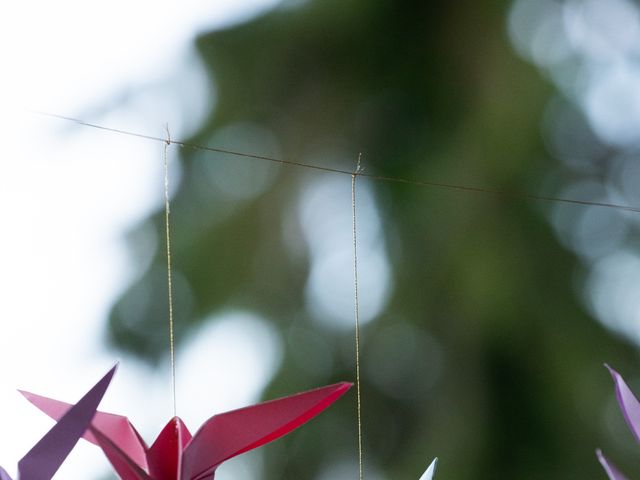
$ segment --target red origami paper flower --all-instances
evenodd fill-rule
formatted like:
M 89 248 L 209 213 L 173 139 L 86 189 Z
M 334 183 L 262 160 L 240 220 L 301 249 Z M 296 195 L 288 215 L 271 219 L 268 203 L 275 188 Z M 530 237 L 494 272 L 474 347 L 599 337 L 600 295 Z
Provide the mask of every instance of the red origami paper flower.
M 192 436 L 180 418 L 175 417 L 169 421 L 150 448 L 126 417 L 105 413 L 97 412 L 84 438 L 101 447 L 114 469 L 123 480 L 196 480 L 213 479 L 217 468 L 224 461 L 265 444 L 285 435 L 308 421 L 326 409 L 346 392 L 353 384 L 344 382 L 213 416 Z M 60 419 L 71 406 L 68 404 L 26 392 L 22 392 L 27 399 L 54 419 Z

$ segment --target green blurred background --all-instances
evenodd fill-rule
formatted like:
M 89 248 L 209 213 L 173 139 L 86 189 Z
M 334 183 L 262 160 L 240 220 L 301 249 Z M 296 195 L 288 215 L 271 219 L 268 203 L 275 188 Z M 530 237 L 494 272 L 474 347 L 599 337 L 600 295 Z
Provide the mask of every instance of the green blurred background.
M 614 403 L 606 361 L 631 379 L 639 372 L 634 336 L 637 301 L 629 288 L 638 273 L 620 277 L 623 268 L 637 265 L 637 219 L 617 210 L 358 179 L 362 315 L 362 385 L 365 465 L 368 479 L 417 479 L 434 455 L 440 458 L 439 478 L 452 480 L 604 478 L 593 451 L 599 445 L 627 472 L 640 467 L 637 453 Z M 196 48 L 209 73 L 213 109 L 189 142 L 352 171 L 361 152 L 366 174 L 628 204 L 640 199 L 633 190 L 638 134 L 618 88 L 609 103 L 597 95 L 612 62 L 635 61 L 624 13 L 638 11 L 631 2 L 566 1 L 474 1 L 311 0 L 286 2 L 248 22 L 200 35 Z M 283 362 L 262 397 L 271 398 L 355 377 L 352 287 L 350 177 L 209 152 L 181 149 L 181 178 L 172 206 L 178 344 L 220 312 L 234 309 L 256 313 L 279 329 Z M 262 480 L 357 478 L 355 391 L 312 424 L 266 448 Z M 153 364 L 167 358 L 166 303 L 139 298 L 166 298 L 164 253 L 160 247 L 152 261 L 140 260 L 143 272 L 112 309 L 108 342 Z M 159 212 L 129 235 L 133 252 L 142 252 L 150 225 L 163 237 L 163 215 Z M 592 105 L 612 105 L 604 114 Z M 594 38 L 600 51 L 589 49 Z

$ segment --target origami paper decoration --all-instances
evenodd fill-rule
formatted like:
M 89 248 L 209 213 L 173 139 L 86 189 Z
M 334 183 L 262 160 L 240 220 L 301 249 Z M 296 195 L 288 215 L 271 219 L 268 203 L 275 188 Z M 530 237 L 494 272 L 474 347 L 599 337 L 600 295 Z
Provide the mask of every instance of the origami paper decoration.
M 74 405 L 68 405 L 61 414 L 57 423 L 42 438 L 18 463 L 18 475 L 20 480 L 50 480 L 90 425 L 99 404 L 116 370 L 115 365 L 103 378 Z M 6 471 L 0 466 L 0 480 L 12 480 Z
M 433 480 L 436 471 L 438 459 L 436 458 L 435 458 L 430 465 L 423 475 L 421 476 L 419 480 Z
M 180 418 L 173 417 L 161 432 L 153 444 L 149 447 L 126 417 L 105 413 L 97 412 L 84 438 L 100 447 L 122 480 L 212 480 L 219 465 L 228 459 L 261 446 L 285 435 L 308 421 L 330 406 L 351 387 L 351 383 L 343 382 L 213 416 L 192 436 Z M 44 412 L 55 419 L 59 419 L 70 408 L 68 404 L 22 391 L 25 397 Z
M 626 422 L 635 438 L 640 442 L 640 404 L 625 382 L 621 375 L 609 366 L 605 365 L 611 374 L 614 381 L 616 396 Z M 599 449 L 596 453 L 599 460 L 610 480 L 628 480 L 604 455 Z
M 610 480 L 628 480 L 626 476 L 621 473 L 602 453 L 600 449 L 596 449 L 596 454 L 600 463 L 607 474 Z

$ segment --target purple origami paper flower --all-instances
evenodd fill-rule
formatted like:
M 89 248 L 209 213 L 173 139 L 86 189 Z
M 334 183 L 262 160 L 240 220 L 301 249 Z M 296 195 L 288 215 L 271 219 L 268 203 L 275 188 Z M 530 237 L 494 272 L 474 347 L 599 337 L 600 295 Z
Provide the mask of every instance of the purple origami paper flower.
M 621 473 L 602 453 L 600 449 L 596 449 L 596 454 L 600 463 L 607 474 L 610 480 L 628 480 L 626 476 Z
M 607 365 L 605 365 L 611 374 L 614 381 L 616 396 L 626 422 L 637 441 L 640 442 L 640 403 L 631 391 L 620 374 Z M 598 459 L 608 476 L 610 480 L 627 480 L 627 477 L 620 472 L 614 464 L 609 461 L 599 449 L 596 452 Z
M 90 425 L 99 404 L 116 370 L 115 365 L 101 380 L 74 405 L 72 405 L 53 427 L 45 435 L 18 463 L 18 480 L 50 480 Z M 12 480 L 8 473 L 0 466 L 0 480 Z

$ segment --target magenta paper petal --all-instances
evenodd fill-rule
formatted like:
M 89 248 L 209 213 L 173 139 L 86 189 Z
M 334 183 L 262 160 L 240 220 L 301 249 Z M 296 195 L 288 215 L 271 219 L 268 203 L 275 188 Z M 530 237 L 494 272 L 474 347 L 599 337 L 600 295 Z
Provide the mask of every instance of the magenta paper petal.
M 605 364 L 612 376 L 615 384 L 616 396 L 624 417 L 636 440 L 640 442 L 640 404 L 625 382 L 621 375 L 609 366 Z
M 628 480 L 626 476 L 621 473 L 603 454 L 600 449 L 596 449 L 596 454 L 600 463 L 607 474 L 610 480 Z
M 115 365 L 90 391 L 81 398 L 79 402 L 72 406 L 49 431 L 18 463 L 19 480 L 50 480 L 89 426 L 96 412 L 98 406 L 116 370 Z
M 96 428 L 90 427 L 97 444 L 102 450 L 121 480 L 153 480 L 146 472 L 109 438 Z
M 332 385 L 214 416 L 207 421 L 194 436 L 184 452 L 181 479 L 188 480 L 212 479 L 216 469 L 223 461 L 272 441 L 292 431 L 320 413 L 342 396 L 353 384 L 343 382 Z
M 217 466 L 227 459 L 263 445 L 288 433 L 310 420 L 332 404 L 350 388 L 352 384 L 344 382 L 215 416 L 206 422 L 193 438 L 180 419 L 176 417 L 165 427 L 152 447 L 148 448 L 137 432 L 125 417 L 97 412 L 84 438 L 100 446 L 122 480 L 212 480 Z M 69 408 L 68 404 L 29 393 L 22 393 L 39 408 L 54 418 L 60 418 Z
M 120 449 L 142 469 L 147 471 L 146 452 L 146 445 L 136 430 L 126 417 L 107 413 L 97 412 L 95 415 L 91 425 L 110 438 L 112 442 L 118 445 Z M 27 392 L 20 391 L 28 400 L 42 411 L 54 419 L 59 419 L 70 408 L 69 404 Z M 87 431 L 83 438 L 99 446 L 99 443 L 91 431 Z
M 0 466 L 0 480 L 12 480 L 12 479 L 4 469 Z
M 180 418 L 174 417 L 169 422 L 162 431 L 147 452 L 147 458 L 149 466 L 149 473 L 153 478 L 158 480 L 167 478 L 178 479 L 182 464 L 182 457 L 184 449 L 192 437 L 189 431 Z

